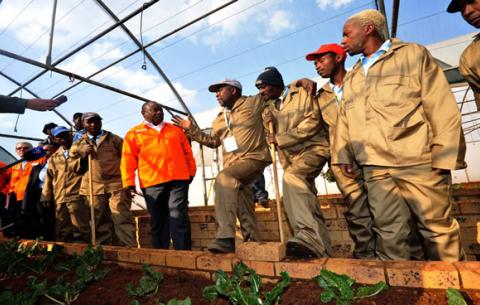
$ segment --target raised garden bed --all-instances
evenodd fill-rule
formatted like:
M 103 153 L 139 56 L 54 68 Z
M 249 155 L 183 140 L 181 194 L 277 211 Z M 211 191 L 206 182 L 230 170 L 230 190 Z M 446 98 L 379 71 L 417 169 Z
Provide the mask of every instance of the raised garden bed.
M 35 276 L 37 284 L 46 279 L 46 287 L 39 296 L 37 303 L 17 302 L 12 304 L 56 304 L 44 294 L 46 290 L 48 295 L 54 292 L 50 289 L 63 273 L 64 282 L 73 282 L 80 277 L 86 279 L 84 285 L 73 304 L 97 305 L 95 304 L 130 305 L 134 299 L 141 304 L 156 305 L 160 302 L 166 304 L 174 298 L 181 301 L 189 296 L 192 304 L 233 304 L 220 296 L 213 301 L 208 301 L 203 295 L 205 287 L 214 285 L 214 279 L 219 277 L 213 271 L 217 266 L 204 267 L 186 268 L 171 266 L 178 265 L 174 258 L 181 257 L 184 252 L 150 250 L 150 254 L 145 250 L 114 247 L 105 247 L 103 255 L 106 260 L 100 263 L 96 254 L 89 248 L 89 257 L 60 255 L 55 256 L 53 260 L 45 258 L 46 253 L 40 250 L 48 244 L 42 243 L 39 251 L 25 254 L 28 258 L 22 257 L 4 262 L 0 271 L 3 277 L 0 281 L 0 290 L 3 294 L 8 289 L 14 294 L 31 290 L 27 280 L 28 276 Z M 405 304 L 447 304 L 446 289 L 399 287 L 393 287 L 388 275 L 385 280 L 392 286 L 377 295 L 356 301 L 352 304 L 386 304 L 390 305 Z M 283 269 L 290 269 L 292 278 L 280 298 L 282 305 L 289 304 L 301 305 L 322 304 L 320 297 L 326 290 L 321 288 L 318 283 L 310 279 L 300 280 L 294 278 L 298 276 L 299 269 L 291 269 L 295 266 L 305 267 L 319 265 L 320 260 L 305 262 L 282 262 Z M 151 263 L 153 269 L 163 274 L 163 280 L 159 283 L 157 292 L 141 297 L 129 296 L 127 289 L 129 283 L 134 287 L 138 287 L 140 279 L 146 274 L 142 263 Z M 238 264 L 238 259 L 231 255 L 224 258 L 231 263 L 228 265 L 217 256 L 211 256 L 210 262 L 217 261 L 229 273 L 224 275 L 229 277 L 233 268 L 234 275 Z M 460 289 L 467 304 L 480 304 L 480 290 Z M 466 287 L 463 282 L 475 280 L 474 276 L 480 271 L 474 269 L 469 271 L 471 275 L 457 276 L 462 282 L 453 282 L 444 278 L 445 287 L 449 285 Z M 265 292 L 272 290 L 280 278 L 263 276 L 261 269 L 256 268 L 264 283 L 260 289 Z M 64 244 L 66 253 L 82 253 L 86 249 L 85 245 Z M 398 268 L 414 268 L 416 265 L 407 266 L 409 262 L 389 264 L 391 273 Z M 193 251 L 190 256 L 186 255 L 184 260 L 197 262 L 202 255 Z M 83 261 L 88 267 L 88 275 L 77 270 Z M 328 260 L 322 260 L 320 272 L 325 272 L 328 268 Z M 444 269 L 435 270 L 432 266 L 429 270 L 441 276 L 445 276 Z M 249 289 L 247 284 L 249 277 L 246 277 L 241 287 Z M 418 269 L 418 275 L 413 274 L 412 279 L 416 276 L 421 278 L 422 271 Z M 351 304 L 332 301 L 324 304 Z M 247 275 L 252 275 L 255 269 L 248 269 Z M 339 290 L 332 289 L 332 293 L 339 296 Z M 355 290 L 364 285 L 352 284 Z M 348 260 L 343 260 L 341 264 L 349 264 Z M 47 270 L 39 270 L 38 266 L 43 266 Z M 9 304 L 4 301 L 0 301 L 2 305 Z M 361 264 L 361 261 L 349 260 Z M 256 265 L 249 262 L 250 267 Z M 108 273 L 102 272 L 108 268 Z M 203 256 L 210 256 L 204 252 Z M 33 262 L 42 262 L 44 265 Z M 361 283 L 366 281 L 356 280 Z M 18 261 L 15 266 L 14 261 Z

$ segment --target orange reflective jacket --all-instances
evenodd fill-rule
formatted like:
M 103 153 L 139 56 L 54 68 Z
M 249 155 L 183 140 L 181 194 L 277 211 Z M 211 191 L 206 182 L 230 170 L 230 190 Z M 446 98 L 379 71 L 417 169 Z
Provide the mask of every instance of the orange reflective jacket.
M 135 186 L 135 170 L 138 170 L 139 181 L 141 188 L 152 186 L 174 180 L 187 180 L 194 176 L 196 171 L 196 166 L 189 142 L 181 129 L 168 123 L 164 125 L 160 132 L 147 126 L 144 122 L 129 130 L 125 136 L 123 143 L 121 163 L 121 171 L 123 187 Z
M 16 201 L 22 201 L 24 197 L 25 192 L 28 182 L 32 168 L 33 167 L 40 164 L 44 164 L 46 161 L 45 156 L 40 159 L 35 161 L 26 161 L 22 169 L 22 163 L 17 164 L 12 167 L 11 174 L 11 178 L 9 188 L 9 193 L 15 193 L 16 197 Z

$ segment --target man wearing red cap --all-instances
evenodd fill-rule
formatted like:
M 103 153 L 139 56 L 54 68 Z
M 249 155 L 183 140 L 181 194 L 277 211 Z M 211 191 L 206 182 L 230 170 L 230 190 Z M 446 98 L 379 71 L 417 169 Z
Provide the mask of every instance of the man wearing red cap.
M 473 91 L 475 98 L 477 110 L 480 110 L 480 64 L 479 60 L 480 52 L 480 33 L 476 34 L 473 39 L 473 40 L 467 48 L 463 52 L 460 59 L 459 68 L 460 73 L 465 77 Z M 480 0 L 452 0 L 447 9 L 447 12 L 451 13 L 460 12 L 463 17 L 469 24 L 478 29 L 480 28 Z
M 338 187 L 344 197 L 348 209 L 345 214 L 350 234 L 355 243 L 354 254 L 355 257 L 364 259 L 375 258 L 375 242 L 374 233 L 372 230 L 372 219 L 368 205 L 367 193 L 359 166 L 355 161 L 352 168 L 357 179 L 351 179 L 344 177 L 338 166 L 329 166 L 333 173 Z M 314 61 L 315 68 L 318 74 L 323 78 L 328 78 L 329 82 L 324 85 L 318 92 L 317 98 L 323 118 L 328 127 L 330 145 L 333 145 L 338 108 L 343 94 L 343 80 L 346 74 L 345 65 L 346 53 L 340 45 L 336 44 L 324 44 L 316 51 L 306 55 L 307 61 Z

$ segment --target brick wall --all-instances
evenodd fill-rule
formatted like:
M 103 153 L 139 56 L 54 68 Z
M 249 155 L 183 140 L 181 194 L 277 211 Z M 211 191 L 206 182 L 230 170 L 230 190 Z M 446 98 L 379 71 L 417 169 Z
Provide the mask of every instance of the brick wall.
M 461 228 L 461 238 L 468 260 L 480 260 L 480 182 L 453 185 L 451 195 L 453 204 L 452 215 L 459 221 Z M 340 257 L 347 258 L 352 256 L 353 242 L 348 233 L 347 224 L 343 215 L 345 211 L 345 207 L 341 194 L 319 196 L 319 201 L 330 235 L 334 252 L 334 257 Z M 193 250 L 205 250 L 215 237 L 214 206 L 207 207 L 191 207 L 189 211 L 191 223 Z M 279 241 L 279 234 L 275 202 L 270 201 L 271 209 L 257 208 L 256 213 L 260 235 L 263 241 Z M 151 239 L 148 212 L 137 212 L 136 220 L 137 226 L 137 235 L 140 247 L 151 248 Z M 286 239 L 291 236 L 292 232 L 286 220 L 286 216 L 283 211 L 283 225 Z M 237 243 L 241 243 L 242 239 L 238 222 L 237 225 Z

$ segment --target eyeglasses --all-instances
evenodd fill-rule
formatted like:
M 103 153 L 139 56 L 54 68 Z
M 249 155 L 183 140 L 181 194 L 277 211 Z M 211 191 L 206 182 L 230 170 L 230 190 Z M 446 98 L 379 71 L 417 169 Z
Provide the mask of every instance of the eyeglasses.
M 30 147 L 16 147 L 16 150 L 26 150 L 30 149 Z

